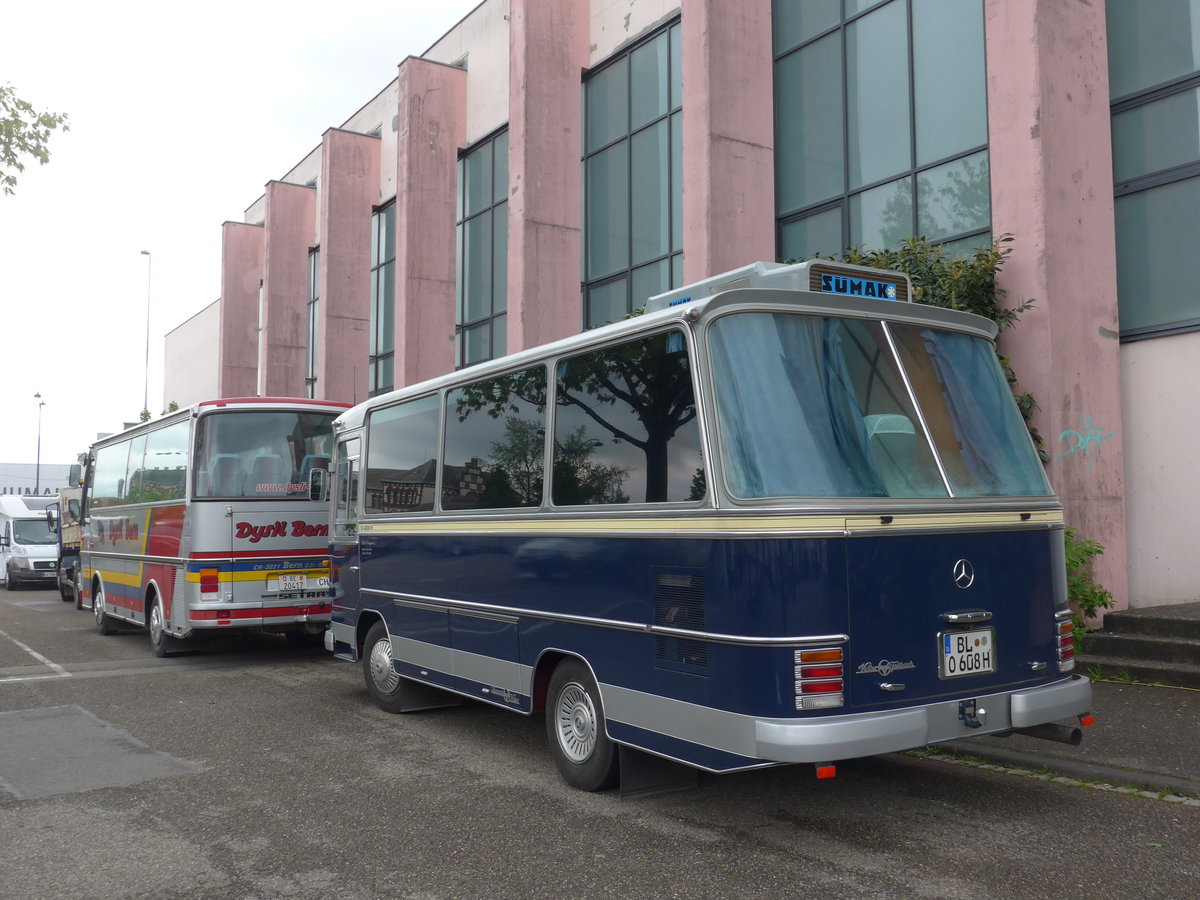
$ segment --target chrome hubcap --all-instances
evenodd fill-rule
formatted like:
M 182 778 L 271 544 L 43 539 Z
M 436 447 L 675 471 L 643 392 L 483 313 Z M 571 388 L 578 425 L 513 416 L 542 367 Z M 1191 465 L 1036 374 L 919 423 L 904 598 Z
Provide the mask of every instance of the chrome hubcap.
M 559 695 L 556 711 L 557 734 L 560 747 L 565 755 L 573 762 L 582 763 L 592 755 L 597 742 L 598 726 L 595 708 L 589 695 L 579 683 L 571 682 L 564 686 Z
M 156 603 L 152 608 L 150 620 L 150 635 L 152 643 L 156 645 L 161 641 L 163 630 L 163 620 L 160 606 Z
M 93 608 L 95 617 L 97 622 L 101 622 L 104 616 L 104 596 L 102 590 L 97 590 L 93 596 Z
M 391 649 L 390 640 L 384 639 L 376 642 L 371 650 L 369 658 L 369 669 L 373 683 L 381 693 L 388 694 L 394 692 L 399 684 L 400 677 L 395 670 Z

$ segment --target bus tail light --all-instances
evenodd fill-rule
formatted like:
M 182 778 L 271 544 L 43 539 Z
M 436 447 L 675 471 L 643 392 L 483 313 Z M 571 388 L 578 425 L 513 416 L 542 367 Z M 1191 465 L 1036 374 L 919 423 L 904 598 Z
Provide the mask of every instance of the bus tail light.
M 1070 618 L 1057 622 L 1057 636 L 1058 668 L 1060 672 L 1067 672 L 1073 670 L 1075 666 L 1074 626 Z
M 202 596 L 214 594 L 218 594 L 220 589 L 219 582 L 219 570 L 214 568 L 200 569 L 200 592 Z
M 795 669 L 795 706 L 797 710 L 806 710 L 836 708 L 844 705 L 844 672 L 842 648 L 824 648 L 811 650 L 796 650 L 794 655 Z

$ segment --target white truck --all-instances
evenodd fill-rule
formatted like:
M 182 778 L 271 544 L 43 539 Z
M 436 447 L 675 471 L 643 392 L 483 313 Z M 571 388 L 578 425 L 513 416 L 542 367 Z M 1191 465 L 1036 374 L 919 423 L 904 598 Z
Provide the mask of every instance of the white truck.
M 0 572 L 4 577 L 6 590 L 13 591 L 20 585 L 38 583 L 54 584 L 57 579 L 58 542 L 56 533 L 51 530 L 45 512 L 45 506 L 57 497 L 25 497 L 21 495 L 0 495 Z

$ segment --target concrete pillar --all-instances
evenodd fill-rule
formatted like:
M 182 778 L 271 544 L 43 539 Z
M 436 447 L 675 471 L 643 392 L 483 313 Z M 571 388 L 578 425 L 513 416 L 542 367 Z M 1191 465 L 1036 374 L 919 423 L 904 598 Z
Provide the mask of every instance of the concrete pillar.
M 305 364 L 307 336 L 308 253 L 315 240 L 315 190 L 310 187 L 273 181 L 266 186 L 265 202 L 264 319 L 262 326 L 264 330 L 263 389 L 264 396 L 303 397 L 305 393 Z
M 989 60 L 1003 61 L 988 68 L 988 102 L 993 232 L 1014 235 L 1013 251 L 999 279 L 1012 304 L 1033 297 L 1037 304 L 1001 342 L 1021 382 L 1039 403 L 1036 422 L 1052 461 L 1047 469 L 1055 488 L 1065 502 L 1067 521 L 1081 536 L 1106 545 L 1094 568 L 1098 580 L 1112 592 L 1119 608 L 1127 606 L 1128 588 L 1123 472 L 1123 430 L 1120 390 L 1114 215 L 1104 4 L 1064 4 L 1049 0 L 985 0 L 986 53 Z
M 395 348 L 395 387 L 400 387 L 450 372 L 455 366 L 454 350 L 456 279 L 456 213 L 458 149 L 466 143 L 466 72 L 461 69 L 409 56 L 399 67 L 399 120 L 397 147 Z
M 582 319 L 580 285 L 581 230 L 582 72 L 588 64 L 589 3 L 556 0 L 510 0 L 510 151 L 508 349 L 510 353 L 580 332 Z
M 218 394 L 220 398 L 256 396 L 257 392 L 258 327 L 259 292 L 263 276 L 265 232 L 262 226 L 226 221 L 222 226 L 222 256 L 219 339 L 218 348 Z
M 775 259 L 774 135 L 773 92 L 767 88 L 773 84 L 772 0 L 683 0 L 681 23 L 683 102 L 683 213 L 684 281 L 691 282 L 756 261 Z
M 321 259 L 317 391 L 319 398 L 352 403 L 364 400 L 368 395 L 369 319 L 371 223 L 372 210 L 379 201 L 380 165 L 380 139 L 332 128 L 323 134 L 320 210 Z

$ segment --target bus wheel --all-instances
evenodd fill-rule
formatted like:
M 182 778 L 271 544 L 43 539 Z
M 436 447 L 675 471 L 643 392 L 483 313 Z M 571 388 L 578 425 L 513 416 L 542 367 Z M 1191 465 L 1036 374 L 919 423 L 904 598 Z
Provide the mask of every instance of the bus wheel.
M 403 711 L 404 681 L 395 670 L 390 637 L 384 621 L 376 621 L 369 629 L 364 646 L 362 661 L 365 682 L 369 693 L 377 706 L 387 712 L 396 713 Z
M 156 596 L 153 601 L 149 619 L 148 628 L 151 646 L 155 656 L 160 658 L 164 657 L 171 651 L 176 649 L 177 639 L 166 633 L 165 628 L 165 620 L 163 612 L 161 599 Z
M 93 607 L 97 631 L 103 635 L 115 634 L 117 630 L 111 618 L 105 612 L 106 605 L 103 587 L 97 582 L 93 591 Z
M 597 791 L 615 786 L 619 773 L 616 745 L 607 737 L 599 692 L 594 679 L 586 666 L 577 659 L 565 659 L 557 665 L 551 678 L 548 690 L 546 725 L 550 749 L 560 773 L 570 786 L 587 791 Z

